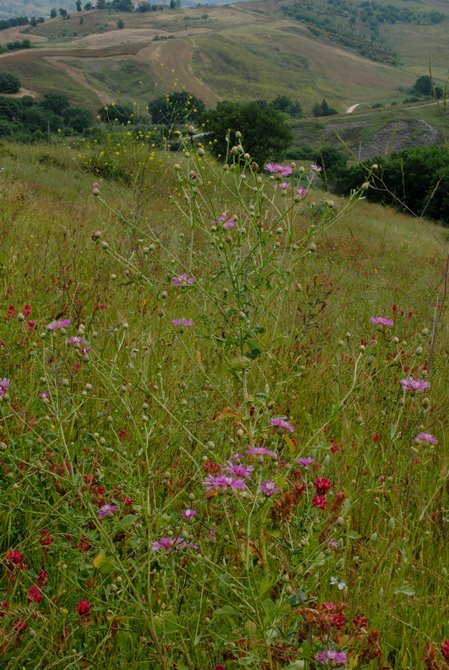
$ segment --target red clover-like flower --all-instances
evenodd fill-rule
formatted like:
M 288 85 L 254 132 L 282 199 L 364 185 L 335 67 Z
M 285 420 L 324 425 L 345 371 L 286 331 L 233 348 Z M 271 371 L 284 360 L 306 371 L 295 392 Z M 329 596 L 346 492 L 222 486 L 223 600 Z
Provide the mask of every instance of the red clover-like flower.
M 88 616 L 91 610 L 91 606 L 89 602 L 87 601 L 80 600 L 77 605 L 77 611 L 80 617 L 83 618 Z

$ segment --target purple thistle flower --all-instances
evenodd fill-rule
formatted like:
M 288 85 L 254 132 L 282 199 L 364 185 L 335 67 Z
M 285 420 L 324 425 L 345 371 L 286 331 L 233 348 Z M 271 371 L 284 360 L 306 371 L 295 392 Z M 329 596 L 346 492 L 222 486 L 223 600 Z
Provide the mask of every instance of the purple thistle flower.
M 197 514 L 197 510 L 188 508 L 182 512 L 181 516 L 186 519 L 189 520 L 193 519 Z
M 182 550 L 187 548 L 194 549 L 198 549 L 198 546 L 196 544 L 192 543 L 187 544 L 184 538 L 182 537 L 175 538 L 171 537 L 163 537 L 157 540 L 152 543 L 152 551 L 155 552 L 159 551 L 164 550 L 168 553 L 172 551 Z
M 189 327 L 193 326 L 193 321 L 189 319 L 175 319 L 171 321 L 172 325 L 176 327 Z
M 277 486 L 275 482 L 269 479 L 267 480 L 261 484 L 259 490 L 263 492 L 267 497 L 269 497 L 273 494 L 277 494 L 281 492 L 280 488 L 278 487 Z
M 322 171 L 322 167 L 315 163 L 314 163 L 310 165 L 310 170 L 315 173 L 319 173 Z
M 246 490 L 246 484 L 244 480 L 240 478 L 236 478 L 231 476 L 221 475 L 218 476 L 208 475 L 206 479 L 202 484 L 206 487 L 206 491 L 217 489 L 222 489 L 224 490 L 228 489 L 241 490 Z
M 292 433 L 294 432 L 294 429 L 292 425 L 286 420 L 280 417 L 276 418 L 274 418 L 270 420 L 270 425 L 280 427 Z
M 375 325 L 389 326 L 388 327 L 394 326 L 394 321 L 390 319 L 380 316 L 378 317 L 370 317 L 369 321 Z
M 170 537 L 163 537 L 159 539 L 161 540 L 154 541 L 152 544 L 152 551 L 155 552 L 164 549 L 168 552 L 169 551 L 170 551 L 174 542 L 174 539 Z
M 71 325 L 71 319 L 62 319 L 64 320 L 60 320 L 54 321 L 47 325 L 47 329 L 52 331 L 60 329 L 65 328 Z
M 310 457 L 299 457 L 295 461 L 305 470 L 307 470 L 309 465 L 310 465 L 316 460 Z
M 347 654 L 344 652 L 340 652 L 333 650 L 324 650 L 326 651 L 321 651 L 317 654 L 316 659 L 319 663 L 323 664 L 330 663 L 334 667 L 345 665 L 347 661 Z
M 245 454 L 249 455 L 262 456 L 270 456 L 274 458 L 277 458 L 277 454 L 273 451 L 269 450 L 262 446 L 250 446 L 249 448 L 245 450 Z
M 100 518 L 104 518 L 108 516 L 112 516 L 119 509 L 117 505 L 111 504 L 104 504 L 98 511 L 98 517 Z
M 422 433 L 416 434 L 415 441 L 424 441 L 435 445 L 439 444 L 439 441 L 431 434 L 427 433 Z
M 238 463 L 232 463 L 232 461 L 228 461 L 229 467 L 225 468 L 225 471 L 228 475 L 244 479 L 251 478 L 254 467 L 250 465 L 246 466 L 242 464 Z
M 296 191 L 296 195 L 297 195 L 302 198 L 305 198 L 308 194 L 308 190 L 303 188 L 298 188 Z
M 272 174 L 278 174 L 284 177 L 290 176 L 293 172 L 293 167 L 270 162 L 265 165 L 265 170 Z
M 409 378 L 404 379 L 400 381 L 401 386 L 404 391 L 416 391 L 420 392 L 425 390 L 430 387 L 430 382 L 423 380 L 414 379 L 411 375 Z
M 80 336 L 73 336 L 69 338 L 68 338 L 67 342 L 68 344 L 72 344 L 76 346 L 80 346 L 88 343 Z
M 7 377 L 0 379 L 0 397 L 4 397 L 7 394 L 10 382 L 10 381 Z
M 230 216 L 229 217 L 227 213 L 224 213 L 217 218 L 216 223 L 222 225 L 220 226 L 226 229 L 231 229 L 235 227 L 238 218 L 236 215 Z
M 279 188 L 280 189 L 283 191 L 287 190 L 290 187 L 290 183 L 288 182 L 282 182 L 279 184 L 275 185 L 275 188 Z
M 195 282 L 195 278 L 185 273 L 179 275 L 172 278 L 172 284 L 175 286 L 185 287 L 186 286 L 193 285 Z
M 331 539 L 328 543 L 328 546 L 334 548 L 338 548 L 338 542 L 336 540 Z
M 39 394 L 39 398 L 45 400 L 49 398 L 49 392 L 45 391 Z

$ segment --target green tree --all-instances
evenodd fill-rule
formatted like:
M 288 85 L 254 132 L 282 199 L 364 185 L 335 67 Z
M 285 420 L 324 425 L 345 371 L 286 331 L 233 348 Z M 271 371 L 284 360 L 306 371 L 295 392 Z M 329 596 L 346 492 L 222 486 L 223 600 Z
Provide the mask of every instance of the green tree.
M 77 11 L 80 12 L 82 11 L 82 4 L 81 0 L 76 0 L 75 4 L 76 8 Z
M 433 79 L 428 75 L 423 75 L 416 80 L 412 90 L 420 95 L 427 96 L 435 96 L 439 99 L 443 96 L 443 89 L 438 86 L 434 86 Z
M 69 107 L 63 111 L 64 126 L 71 128 L 75 133 L 81 133 L 91 127 L 93 122 L 93 115 L 89 110 L 76 107 Z
M 19 78 L 13 74 L 9 73 L 0 73 L 0 93 L 16 93 L 20 90 L 21 84 Z
M 41 101 L 41 106 L 45 109 L 54 113 L 58 115 L 62 115 L 65 109 L 69 108 L 69 102 L 67 97 L 65 94 L 57 93 L 46 93 L 42 102 Z
M 50 18 L 54 19 L 55 18 L 57 17 L 57 10 L 54 8 L 52 8 L 50 12 Z
M 272 100 L 270 104 L 273 108 L 283 112 L 289 115 L 294 117 L 298 117 L 302 115 L 302 110 L 301 106 L 298 101 L 294 101 L 286 95 L 279 95 Z
M 67 11 L 63 8 L 59 8 L 59 13 L 62 18 L 66 18 L 68 15 Z
M 321 117 L 333 115 L 338 113 L 336 109 L 332 108 L 327 102 L 324 98 L 320 103 L 317 103 L 313 106 L 312 111 L 313 115 L 317 117 Z
M 125 25 L 122 19 L 119 19 L 117 22 L 116 27 L 117 25 L 117 29 L 124 29 Z
M 242 103 L 234 103 L 230 101 L 224 101 L 217 104 L 216 110 L 210 110 L 205 116 L 206 129 L 210 134 L 212 150 L 223 159 L 226 155 L 227 149 L 226 135 L 230 133 L 231 145 L 242 143 L 245 152 L 249 153 L 253 159 L 261 165 L 271 159 L 281 159 L 291 140 L 291 132 L 282 113 L 270 107 L 263 107 L 258 102 Z M 238 140 L 235 136 L 235 131 L 241 131 L 242 139 Z
M 198 121 L 205 111 L 205 105 L 203 101 L 186 91 L 177 91 L 160 97 L 150 102 L 148 107 L 152 120 L 154 124 L 169 126 L 171 128 L 181 125 L 187 122 L 193 122 Z

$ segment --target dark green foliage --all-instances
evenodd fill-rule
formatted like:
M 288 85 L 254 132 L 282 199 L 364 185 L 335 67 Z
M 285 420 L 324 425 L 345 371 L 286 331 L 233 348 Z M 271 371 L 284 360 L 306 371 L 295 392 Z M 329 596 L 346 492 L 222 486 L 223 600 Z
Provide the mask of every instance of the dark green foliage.
M 64 111 L 69 107 L 69 102 L 67 96 L 63 94 L 57 93 L 48 93 L 44 95 L 44 99 L 41 104 L 44 109 L 52 112 L 58 115 L 62 115 Z
M 292 117 L 298 118 L 298 117 L 302 116 L 302 110 L 301 106 L 297 100 L 293 101 L 292 99 L 285 95 L 279 95 L 274 99 L 272 100 L 270 104 L 273 108 L 285 113 Z
M 124 29 L 125 25 L 122 19 L 119 19 L 117 22 L 116 27 L 117 25 L 117 29 Z
M 63 8 L 59 8 L 59 15 L 63 18 L 67 18 L 68 14 L 68 12 Z
M 425 216 L 440 220 L 449 226 L 449 146 L 435 146 L 423 148 L 408 148 L 385 159 L 380 158 L 372 160 L 380 166 L 373 174 L 373 183 L 375 187 L 367 189 L 367 196 L 370 200 L 392 205 L 420 216 Z M 353 189 L 359 187 L 364 180 L 371 164 L 362 164 L 346 169 L 338 165 L 329 176 L 329 184 L 333 191 L 346 196 Z
M 230 132 L 230 140 L 231 146 L 240 142 L 235 137 L 235 131 L 240 131 L 242 135 L 241 143 L 245 152 L 249 153 L 253 159 L 261 165 L 268 160 L 282 158 L 291 140 L 291 133 L 283 114 L 269 106 L 262 106 L 259 102 L 241 103 L 235 103 L 228 101 L 223 101 L 218 104 L 215 110 L 209 111 L 205 116 L 206 129 L 210 134 L 212 149 L 217 156 L 225 159 L 227 151 L 226 135 Z
M 336 109 L 330 107 L 325 98 L 319 103 L 314 104 L 312 111 L 313 115 L 317 117 L 322 117 L 327 116 L 334 115 L 338 113 Z
M 16 93 L 20 90 L 21 84 L 19 78 L 13 74 L 9 73 L 0 73 L 0 93 Z
M 4 46 L 0 44 L 0 53 L 4 53 L 8 51 L 12 51 L 26 49 L 31 48 L 31 44 L 30 40 L 26 38 L 26 39 L 9 42 Z
M 101 120 L 106 123 L 115 123 L 121 125 L 126 125 L 134 122 L 134 114 L 132 109 L 129 105 L 111 104 L 110 105 L 106 105 L 98 110 L 98 114 Z
M 50 18 L 52 18 L 52 19 L 57 17 L 57 12 L 55 8 L 52 8 L 50 14 Z
M 81 12 L 82 8 L 82 4 L 81 0 L 76 0 L 75 4 L 77 12 Z
M 416 80 L 413 87 L 413 91 L 420 95 L 425 96 L 434 96 L 440 99 L 443 94 L 443 90 L 440 86 L 435 86 L 432 78 L 428 75 L 423 75 Z
M 20 16 L 9 19 L 4 20 L 0 20 L 0 30 L 4 30 L 12 27 L 26 25 L 30 23 L 28 17 L 24 16 Z
M 199 120 L 205 111 L 205 106 L 204 102 L 186 91 L 176 91 L 160 97 L 150 102 L 148 107 L 152 120 L 154 124 L 167 126 L 172 129 L 187 122 L 195 122 Z
M 47 94 L 43 101 L 37 102 L 29 96 L 18 99 L 13 99 L 5 97 L 0 97 L 0 135 L 12 137 L 21 142 L 31 142 L 43 139 L 47 139 L 50 134 L 60 131 L 65 134 L 83 133 L 91 128 L 93 121 L 91 111 L 70 106 L 65 95 L 61 94 Z

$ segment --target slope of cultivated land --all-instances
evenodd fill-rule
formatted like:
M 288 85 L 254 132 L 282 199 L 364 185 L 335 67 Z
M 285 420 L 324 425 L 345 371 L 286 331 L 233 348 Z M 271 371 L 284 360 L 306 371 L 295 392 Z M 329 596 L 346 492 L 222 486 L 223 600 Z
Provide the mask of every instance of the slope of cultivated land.
M 39 52 L 32 50 L 36 73 L 38 63 L 44 63 L 50 45 L 61 50 L 61 59 L 72 54 L 73 47 L 96 48 L 116 48 L 110 55 L 119 59 L 129 52 L 130 46 L 138 45 L 134 57 L 149 69 L 148 78 L 158 84 L 153 93 L 184 87 L 211 105 L 221 98 L 244 99 L 273 97 L 278 94 L 285 94 L 298 99 L 307 109 L 318 99 L 325 97 L 343 109 L 361 99 L 374 102 L 380 97 L 395 98 L 399 93 L 399 87 L 413 84 L 414 75 L 393 67 L 370 61 L 341 48 L 320 42 L 293 20 L 261 16 L 245 7 L 211 7 L 173 12 L 167 11 L 145 14 L 122 14 L 97 11 L 82 12 L 83 24 L 75 14 L 68 20 L 57 19 L 38 26 L 32 33 L 48 39 L 48 44 L 39 42 Z M 99 68 L 87 60 L 98 57 L 93 52 L 76 63 L 80 70 L 86 63 L 86 73 L 77 77 L 77 87 L 82 84 L 82 78 L 101 93 L 101 81 L 92 79 L 92 71 Z M 13 54 L 6 65 L 0 58 L 0 70 L 14 67 L 14 59 L 23 59 L 22 54 Z M 117 88 L 117 94 L 122 94 L 125 101 L 132 101 L 132 92 Z M 41 85 L 40 76 L 35 76 L 33 90 L 39 91 Z M 119 18 L 125 22 L 124 30 L 116 30 Z M 110 95 L 107 81 L 101 99 Z M 45 74 L 43 90 L 48 90 Z
M 311 186 L 306 198 L 294 203 L 291 188 L 281 191 L 270 178 L 221 168 L 209 157 L 161 155 L 119 133 L 101 147 L 0 146 L 1 252 L 2 343 L 0 349 L 0 482 L 2 648 L 4 667 L 99 667 L 121 669 L 207 667 L 316 670 L 321 653 L 338 652 L 348 668 L 364 670 L 420 670 L 424 653 L 435 656 L 431 670 L 446 670 L 440 648 L 449 636 L 447 590 L 448 451 L 447 410 L 448 397 L 447 304 L 435 322 L 435 304 L 442 305 L 448 244 L 446 229 L 364 202 L 330 201 L 307 169 L 286 180 Z M 411 376 L 431 385 L 422 392 L 402 391 L 400 381 Z M 214 479 L 236 467 L 233 488 Z M 223 214 L 239 216 L 226 228 L 220 228 Z M 391 325 L 375 326 L 369 318 L 382 316 Z M 99 195 L 92 195 L 92 180 L 102 181 Z M 117 179 L 100 180 L 106 166 Z M 250 445 L 260 447 L 261 455 L 246 454 Z M 184 273 L 195 280 L 178 287 Z M 432 346 L 432 330 L 438 325 L 438 336 Z

